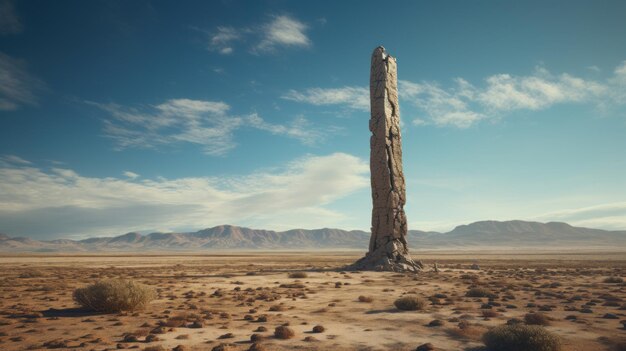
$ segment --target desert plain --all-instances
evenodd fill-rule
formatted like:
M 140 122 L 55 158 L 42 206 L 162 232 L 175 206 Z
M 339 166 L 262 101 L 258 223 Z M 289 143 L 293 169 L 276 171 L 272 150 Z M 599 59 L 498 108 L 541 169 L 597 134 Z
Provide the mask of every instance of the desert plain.
M 521 321 L 531 324 L 540 324 L 561 338 L 564 351 L 626 350 L 626 286 L 621 278 L 626 274 L 626 254 L 622 252 L 416 252 L 412 256 L 424 263 L 425 270 L 418 274 L 342 270 L 361 256 L 361 252 L 278 252 L 123 254 L 116 255 L 4 254 L 0 259 L 0 350 L 111 350 L 120 349 L 159 350 L 413 350 L 429 342 L 421 349 L 450 350 L 483 350 L 482 334 L 492 327 Z M 155 299 L 142 311 L 115 313 L 99 313 L 81 308 L 73 299 L 73 290 L 107 278 L 124 278 L 153 287 L 157 294 Z M 406 295 L 416 296 L 426 303 L 422 309 L 414 311 L 398 310 L 393 302 Z M 288 326 L 295 334 L 286 339 L 274 337 L 278 326 Z M 482 297 L 470 292 L 488 292 Z

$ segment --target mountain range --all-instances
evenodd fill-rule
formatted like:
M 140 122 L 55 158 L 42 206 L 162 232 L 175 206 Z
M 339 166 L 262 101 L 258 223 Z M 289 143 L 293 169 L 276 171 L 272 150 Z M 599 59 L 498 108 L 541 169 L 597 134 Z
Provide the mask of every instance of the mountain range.
M 367 250 L 370 233 L 358 230 L 346 230 L 326 228 L 313 230 L 297 229 L 279 232 L 270 230 L 253 229 L 229 225 L 223 225 L 194 232 L 172 233 L 163 233 L 157 232 L 144 235 L 134 232 L 112 237 L 101 237 L 78 240 L 61 239 L 46 241 L 0 234 L 0 252 L 132 252 L 155 251 L 205 251 L 230 250 Z M 626 231 L 611 231 L 578 227 L 559 222 L 542 223 L 515 220 L 513 221 L 481 221 L 466 225 L 461 225 L 446 233 L 412 230 L 408 232 L 409 247 L 413 250 L 516 249 L 601 249 L 626 250 Z

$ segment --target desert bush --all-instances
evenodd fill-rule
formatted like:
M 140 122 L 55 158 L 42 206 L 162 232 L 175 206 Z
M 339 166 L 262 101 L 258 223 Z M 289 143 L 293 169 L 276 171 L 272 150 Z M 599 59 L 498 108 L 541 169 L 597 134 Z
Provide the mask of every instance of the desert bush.
M 487 310 L 482 310 L 482 316 L 486 318 L 494 318 L 499 316 L 500 314 L 496 311 L 489 309 Z
M 613 277 L 608 277 L 604 279 L 604 283 L 617 284 L 623 283 L 624 282 L 623 278 L 619 277 L 611 276 Z
M 472 325 L 465 321 L 461 321 L 457 327 L 449 328 L 446 331 L 447 334 L 456 339 L 476 341 L 481 341 L 482 336 L 485 332 L 485 328 L 479 325 Z
M 109 312 L 132 311 L 143 309 L 148 305 L 148 303 L 156 297 L 155 291 L 149 287 L 129 280 L 117 279 L 103 280 L 95 283 L 84 288 L 79 288 L 74 291 L 73 297 L 76 302 L 86 308 L 101 312 Z
M 561 342 L 558 336 L 551 333 L 541 326 L 531 325 L 517 325 L 505 325 L 496 327 L 486 332 L 483 336 L 483 341 L 489 351 L 557 351 L 561 350 Z
M 18 278 L 36 278 L 43 277 L 45 276 L 43 272 L 36 270 L 28 269 L 30 270 L 26 270 L 19 274 Z
M 287 309 L 287 307 L 283 305 L 272 305 L 274 306 L 270 306 L 269 311 L 279 312 L 280 311 L 286 311 Z
M 275 328 L 275 330 L 274 334 L 276 338 L 281 339 L 290 339 L 294 337 L 295 336 L 295 332 L 290 328 L 286 326 L 279 326 Z
M 539 325 L 546 326 L 550 324 L 549 318 L 545 314 L 539 313 L 528 313 L 524 316 L 524 320 L 527 325 Z
M 370 303 L 368 302 L 373 302 L 373 297 L 369 296 L 364 296 L 362 295 L 358 297 L 358 301 L 361 302 L 365 302 Z
M 321 325 L 317 325 L 313 327 L 312 332 L 315 333 L 323 333 L 325 331 L 325 327 L 324 327 Z
M 295 278 L 299 279 L 306 278 L 308 277 L 307 273 L 303 272 L 293 272 L 289 274 L 289 278 Z
M 475 288 L 470 288 L 466 293 L 465 297 L 495 297 L 495 294 L 493 293 L 489 290 L 484 288 L 478 287 L 473 287 Z
M 425 301 L 414 295 L 409 295 L 400 298 L 395 301 L 394 304 L 398 309 L 403 310 L 408 310 L 410 311 L 423 309 L 425 306 Z

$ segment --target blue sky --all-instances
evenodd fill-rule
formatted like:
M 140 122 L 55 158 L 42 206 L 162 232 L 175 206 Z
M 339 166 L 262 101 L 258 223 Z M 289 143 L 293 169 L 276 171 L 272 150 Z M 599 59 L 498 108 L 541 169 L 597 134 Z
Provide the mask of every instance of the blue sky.
M 369 230 L 370 221 L 368 97 L 370 54 L 375 47 L 383 44 L 398 63 L 409 229 L 448 231 L 457 225 L 485 219 L 555 221 L 606 229 L 626 229 L 626 20 L 625 1 L 401 1 L 384 3 L 369 1 L 185 1 L 61 1 L 49 2 L 0 0 L 0 233 L 41 238 L 78 238 L 141 231 L 195 230 L 225 223 L 267 229 L 338 227 Z

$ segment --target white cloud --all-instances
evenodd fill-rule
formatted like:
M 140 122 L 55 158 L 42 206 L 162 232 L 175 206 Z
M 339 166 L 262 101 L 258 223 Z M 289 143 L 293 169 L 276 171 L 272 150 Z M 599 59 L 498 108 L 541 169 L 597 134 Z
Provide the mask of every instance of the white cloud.
M 232 46 L 234 42 L 242 39 L 242 33 L 238 30 L 232 27 L 217 27 L 216 31 L 210 34 L 209 50 L 216 51 L 224 55 L 231 54 L 234 50 Z
M 225 55 L 233 54 L 238 44 L 248 45 L 249 52 L 256 54 L 263 53 L 271 53 L 276 51 L 281 48 L 304 48 L 312 46 L 311 39 L 307 36 L 308 25 L 291 16 L 285 15 L 271 16 L 269 21 L 265 23 L 254 24 L 248 27 L 243 27 L 237 28 L 230 26 L 219 26 L 213 31 L 208 31 L 197 28 L 193 28 L 209 35 L 208 50 Z
M 30 75 L 26 70 L 23 63 L 0 52 L 0 110 L 16 110 L 22 105 L 32 105 L 36 103 L 36 99 L 34 91 L 41 87 L 42 83 L 37 79 Z
M 307 145 L 313 145 L 322 140 L 323 140 L 324 136 L 321 132 L 311 127 L 310 122 L 305 118 L 301 116 L 295 118 L 290 124 L 286 125 L 272 124 L 265 121 L 255 113 L 248 116 L 246 120 L 248 126 L 261 130 L 269 132 L 275 135 L 284 135 L 291 138 L 296 139 Z
M 139 179 L 135 177 L 119 178 L 103 178 L 85 177 L 72 170 L 57 168 L 47 171 L 33 167 L 0 166 L 0 230 L 15 235 L 81 235 L 85 236 L 117 234 L 133 230 L 149 230 L 157 228 L 196 229 L 225 223 L 245 225 L 251 223 L 270 229 L 284 229 L 298 227 L 340 226 L 346 216 L 330 210 L 324 206 L 368 186 L 368 166 L 363 160 L 344 153 L 336 153 L 325 156 L 308 156 L 290 163 L 278 170 L 253 172 L 248 175 L 225 177 L 195 177 L 175 179 Z
M 252 128 L 264 131 L 298 140 L 305 144 L 310 145 L 314 144 L 321 139 L 322 134 L 310 125 L 304 117 L 297 117 L 287 125 L 269 123 L 255 113 L 245 116 L 234 116 L 227 114 L 231 107 L 224 102 L 183 99 L 172 99 L 155 106 L 140 108 L 130 108 L 114 104 L 90 103 L 110 113 L 112 118 L 104 120 L 104 132 L 106 136 L 114 140 L 118 149 L 123 149 L 131 147 L 146 148 L 155 148 L 165 145 L 179 143 L 189 143 L 201 146 L 206 154 L 213 155 L 223 155 L 236 147 L 234 132 L 242 128 Z
M 15 6 L 14 1 L 10 0 L 0 0 L 0 35 L 16 34 L 21 32 L 24 29 L 17 14 L 15 10 Z
M 347 86 L 340 88 L 330 88 L 326 89 L 320 88 L 311 88 L 303 91 L 291 90 L 282 96 L 283 99 L 299 102 L 307 103 L 315 105 L 337 105 L 339 104 L 348 106 L 349 108 L 366 111 L 369 110 L 369 90 L 364 87 Z
M 5 156 L 0 156 L 0 163 L 10 164 L 19 165 L 28 165 L 32 164 L 31 162 L 20 157 L 15 155 L 3 155 Z
M 606 94 L 609 89 L 605 85 L 566 74 L 558 76 L 553 76 L 544 70 L 540 70 L 535 76 L 516 77 L 506 74 L 495 75 L 486 79 L 487 87 L 483 90 L 477 92 L 477 101 L 489 110 L 498 111 L 507 111 L 521 109 L 538 110 L 559 103 L 588 101 Z
M 279 16 L 275 16 L 272 21 L 263 26 L 263 38 L 257 46 L 257 49 L 261 51 L 271 51 L 280 46 L 287 47 L 291 46 L 300 47 L 307 47 L 311 45 L 310 40 L 305 33 L 307 26 L 303 23 L 292 17 L 283 15 Z
M 573 225 L 594 228 L 599 228 L 611 230 L 626 230 L 626 202 L 618 202 L 585 207 L 568 209 L 550 212 L 536 217 L 536 219 L 544 221 L 562 221 Z
M 123 172 L 123 175 L 131 179 L 135 179 L 139 177 L 140 175 L 131 171 L 127 171 Z
M 538 110 L 545 109 L 557 104 L 574 103 L 593 103 L 600 107 L 608 102 L 620 103 L 617 92 L 623 92 L 625 87 L 619 87 L 616 83 L 620 74 L 617 68 L 614 76 L 603 82 L 580 78 L 566 73 L 555 75 L 542 68 L 537 68 L 533 75 L 525 76 L 515 76 L 507 74 L 498 74 L 485 78 L 483 87 L 477 87 L 461 78 L 457 78 L 453 87 L 445 89 L 440 87 L 435 83 L 428 82 L 416 83 L 400 81 L 400 93 L 402 98 L 411 102 L 426 113 L 431 123 L 440 126 L 450 125 L 462 128 L 466 128 L 483 119 L 493 119 L 516 110 Z
M 544 109 L 556 104 L 565 103 L 576 103 L 594 101 L 606 96 L 610 90 L 605 84 L 572 76 L 568 74 L 554 76 L 544 69 L 538 68 L 533 76 L 514 76 L 507 74 L 500 74 L 491 76 L 485 79 L 485 86 L 481 88 L 475 86 L 460 77 L 455 80 L 455 85 L 447 89 L 441 88 L 438 84 L 430 82 L 415 83 L 407 81 L 400 81 L 400 96 L 404 99 L 409 101 L 427 114 L 431 123 L 440 126 L 450 125 L 461 128 L 466 128 L 481 120 L 499 117 L 503 114 L 516 110 L 537 110 Z
M 473 98 L 474 93 L 469 83 L 462 79 L 457 79 L 455 88 L 450 90 L 446 90 L 433 83 L 424 83 L 420 84 L 402 80 L 398 81 L 400 97 L 404 99 L 409 100 L 425 112 L 429 122 L 420 117 L 418 122 L 412 121 L 417 125 L 422 125 L 432 123 L 439 126 L 451 125 L 461 128 L 465 128 L 477 121 L 484 118 L 484 115 L 470 110 L 470 106 L 466 100 Z
M 422 82 L 418 83 L 405 80 L 398 80 L 400 99 L 412 104 L 422 112 L 413 122 L 414 125 L 454 126 L 460 128 L 467 128 L 482 120 L 492 120 L 516 110 L 538 110 L 545 109 L 557 104 L 576 103 L 591 103 L 603 108 L 609 105 L 626 103 L 626 60 L 614 69 L 612 76 L 603 81 L 580 78 L 566 73 L 555 75 L 540 67 L 530 76 L 516 76 L 508 74 L 499 74 L 486 77 L 482 86 L 476 86 L 461 78 L 455 78 L 453 86 L 445 87 L 436 82 Z M 352 87 L 338 88 L 311 88 L 303 91 L 291 90 L 281 97 L 284 99 L 316 105 L 343 105 L 351 109 L 364 110 L 369 109 L 369 93 L 366 87 Z

